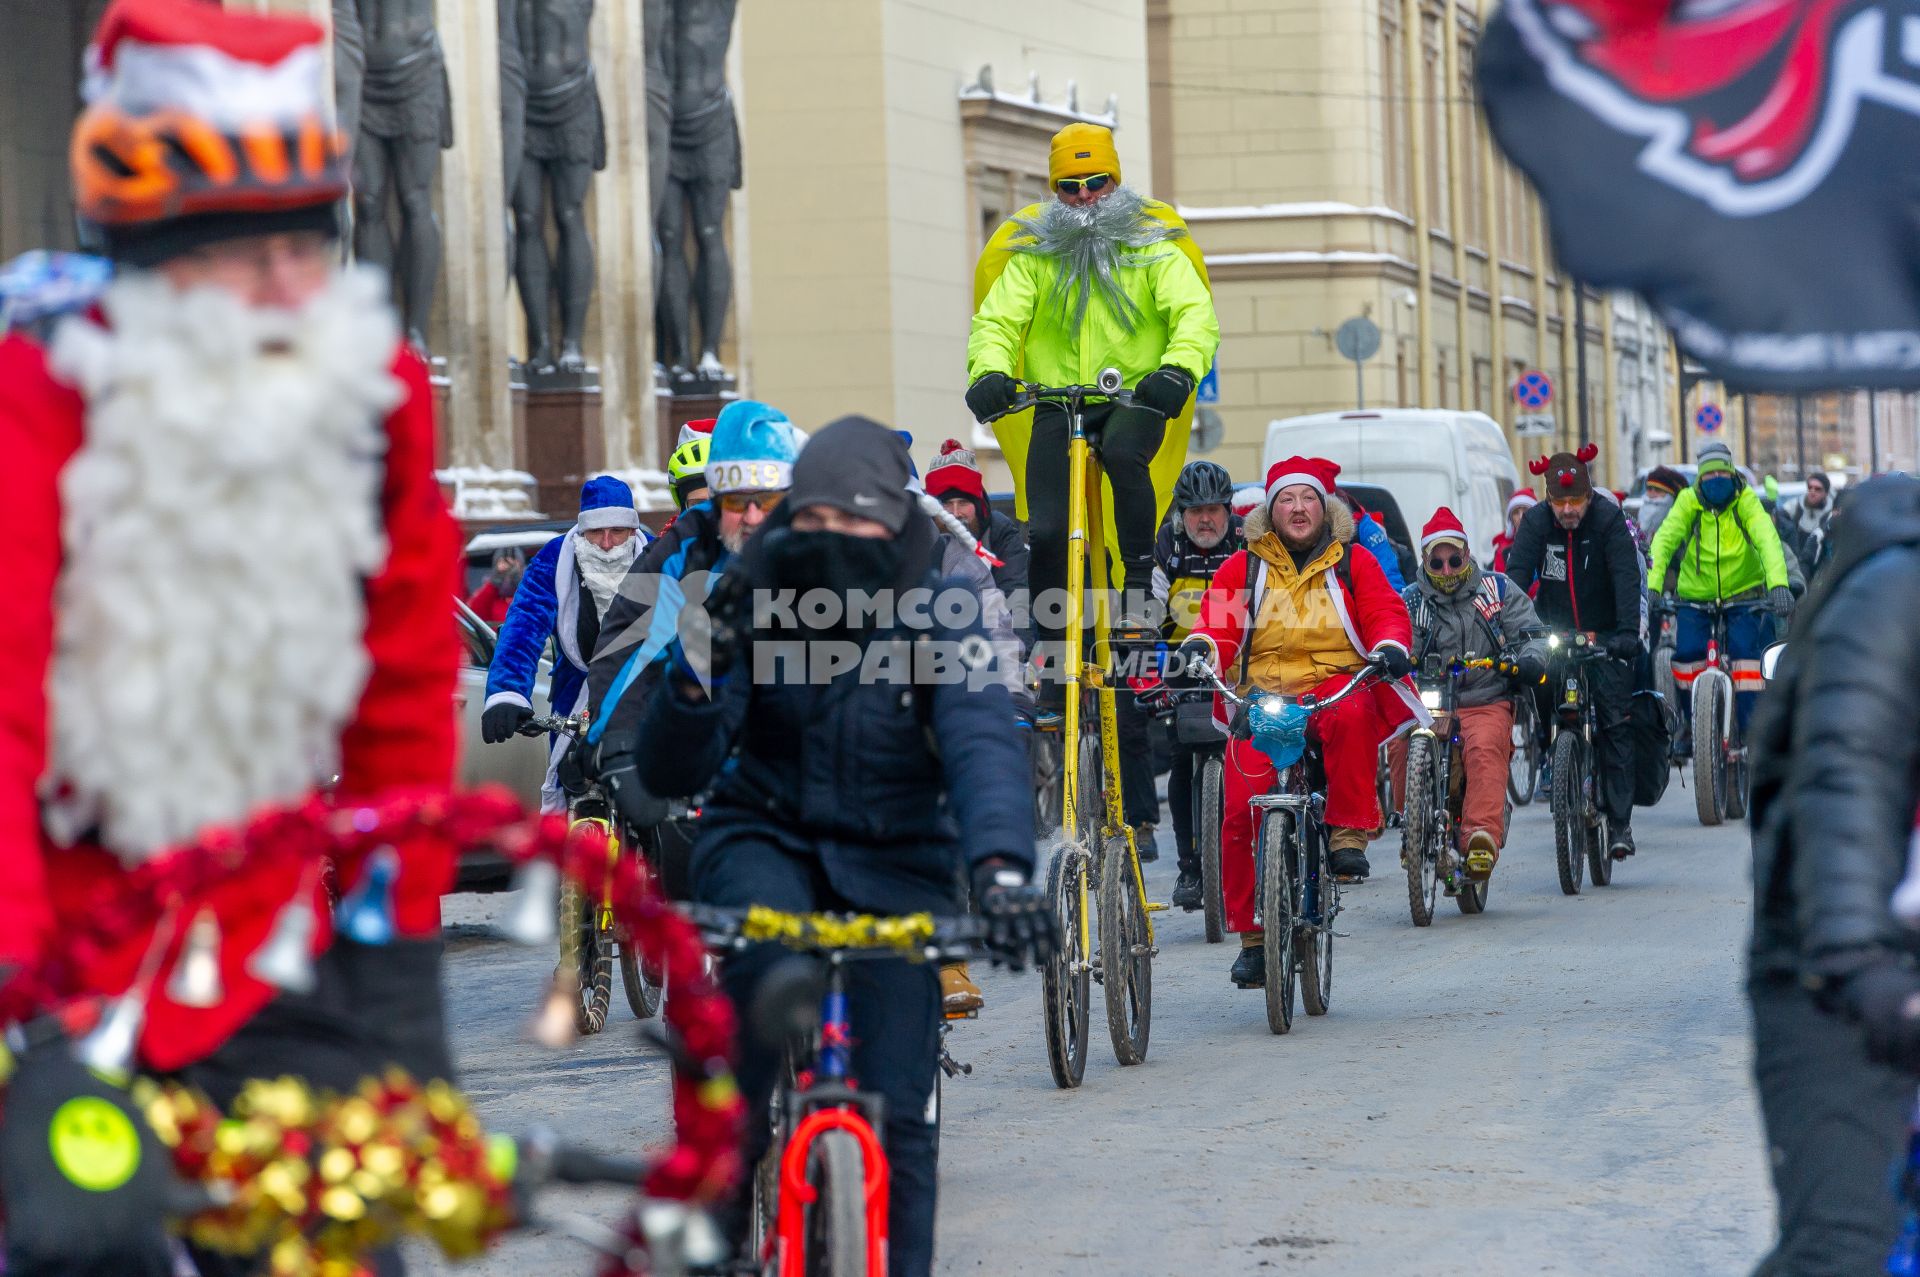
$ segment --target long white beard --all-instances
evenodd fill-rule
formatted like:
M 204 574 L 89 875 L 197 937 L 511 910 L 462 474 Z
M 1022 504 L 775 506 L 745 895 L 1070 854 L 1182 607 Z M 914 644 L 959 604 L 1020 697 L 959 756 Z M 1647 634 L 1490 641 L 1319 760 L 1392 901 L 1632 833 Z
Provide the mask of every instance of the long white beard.
M 1126 261 L 1137 267 L 1159 259 L 1173 248 L 1146 255 L 1133 252 L 1185 237 L 1186 232 L 1149 214 L 1144 196 L 1123 184 L 1091 205 L 1069 205 L 1057 200 L 1048 202 L 1037 215 L 1014 218 L 1022 233 L 1010 245 L 1012 251 L 1043 256 L 1055 263 L 1054 281 L 1047 300 L 1076 331 L 1083 325 L 1091 297 L 1097 291 L 1115 320 L 1128 334 L 1133 332 L 1141 316 L 1117 276 Z
M 387 551 L 379 510 L 385 418 L 404 393 L 390 366 L 399 331 L 376 274 L 345 272 L 300 312 L 259 312 L 214 289 L 179 294 L 158 277 L 139 272 L 115 283 L 103 301 L 111 328 L 72 319 L 55 336 L 52 365 L 87 401 L 84 442 L 61 476 L 64 561 L 57 589 L 48 773 L 42 794 L 49 833 L 67 843 L 95 828 L 102 843 L 131 864 L 270 803 L 294 801 L 338 768 L 339 740 L 366 683 L 364 580 L 382 568 Z
M 597 619 L 604 620 L 611 603 L 637 556 L 641 541 L 637 533 L 625 542 L 611 550 L 602 550 L 575 531 L 574 551 L 583 579 L 594 602 Z

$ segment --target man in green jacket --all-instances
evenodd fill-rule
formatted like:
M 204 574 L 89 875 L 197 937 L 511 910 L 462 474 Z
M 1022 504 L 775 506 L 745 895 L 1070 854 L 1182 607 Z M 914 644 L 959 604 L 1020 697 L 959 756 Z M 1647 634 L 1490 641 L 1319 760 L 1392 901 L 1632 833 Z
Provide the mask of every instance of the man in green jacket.
M 1150 578 L 1159 504 L 1150 468 L 1169 420 L 1179 416 L 1212 362 L 1220 335 L 1210 293 L 1193 259 L 1184 226 L 1171 210 L 1124 185 L 1110 130 L 1084 123 L 1070 125 L 1053 138 L 1049 178 L 1057 199 L 1015 219 L 1019 233 L 1007 245 L 1012 253 L 976 311 L 969 344 L 968 406 L 982 422 L 1008 410 L 1016 397 L 1015 375 L 1050 386 L 1093 383 L 1102 369 L 1116 366 L 1134 392 L 1134 407 L 1100 404 L 1087 410 L 1087 426 L 1101 429 L 1100 455 L 1113 495 L 1114 525 L 1128 588 L 1143 591 Z M 1064 409 L 1044 404 L 1035 413 L 1024 484 L 1031 545 L 1030 584 L 1036 596 L 1065 588 L 1069 426 Z M 1041 619 L 1052 614 L 1044 605 L 1035 607 L 1036 630 L 1044 641 L 1062 637 Z
M 1759 658 L 1774 634 L 1773 617 L 1784 621 L 1794 607 L 1780 537 L 1759 496 L 1744 483 L 1725 444 L 1711 442 L 1701 450 L 1695 484 L 1680 492 L 1656 534 L 1651 548 L 1652 576 L 1666 595 L 1679 597 L 1673 671 L 1683 728 L 1680 748 L 1690 750 L 1690 688 L 1705 663 L 1711 628 L 1708 613 L 1688 603 L 1749 603 L 1727 617 L 1727 638 L 1738 719 L 1743 733 L 1755 699 L 1764 686 Z

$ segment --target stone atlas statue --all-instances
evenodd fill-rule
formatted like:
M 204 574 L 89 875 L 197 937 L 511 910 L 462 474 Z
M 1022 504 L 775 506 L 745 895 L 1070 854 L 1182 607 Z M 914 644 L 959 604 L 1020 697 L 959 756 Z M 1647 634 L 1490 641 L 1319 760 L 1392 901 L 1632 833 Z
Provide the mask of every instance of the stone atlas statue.
M 434 0 L 335 0 L 335 12 L 351 11 L 363 39 L 364 57 L 353 168 L 354 248 L 359 259 L 392 271 L 408 339 L 421 350 L 441 264 L 441 234 L 432 199 L 441 152 L 453 144 L 451 98 L 443 51 L 434 27 Z
M 650 145 L 667 153 L 663 190 L 655 191 L 656 235 L 660 262 L 657 295 L 657 336 L 660 361 L 671 369 L 673 383 L 718 382 L 727 376 L 717 356 L 734 285 L 725 235 L 730 192 L 742 186 L 742 161 L 736 114 L 726 78 L 726 60 L 737 0 L 664 0 L 665 13 L 659 15 L 661 66 L 670 87 L 670 112 L 664 139 L 656 135 L 656 115 L 649 110 Z M 690 224 L 696 261 L 689 263 L 686 244 Z M 649 9 L 647 27 L 651 36 L 656 15 Z M 650 77 L 656 59 L 650 46 L 648 56 Z M 694 316 L 700 325 L 697 346 L 693 334 Z
M 529 347 L 528 366 L 537 371 L 584 372 L 583 333 L 595 281 L 594 251 L 586 220 L 586 202 L 594 173 L 606 168 L 607 152 L 601 103 L 590 55 L 589 31 L 594 0 L 518 0 L 520 49 L 526 70 L 524 149 L 513 194 L 515 233 L 515 275 L 525 313 Z M 549 251 L 546 229 L 549 216 L 555 229 L 556 251 Z M 556 313 L 559 321 L 557 343 L 553 334 Z

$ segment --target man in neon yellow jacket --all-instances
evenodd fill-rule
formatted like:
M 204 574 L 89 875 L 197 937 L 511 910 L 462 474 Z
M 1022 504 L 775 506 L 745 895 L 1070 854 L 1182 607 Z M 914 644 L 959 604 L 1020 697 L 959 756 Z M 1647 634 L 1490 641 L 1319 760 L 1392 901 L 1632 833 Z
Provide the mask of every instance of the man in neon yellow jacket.
M 1711 631 L 1707 613 L 1687 603 L 1751 602 L 1754 606 L 1729 614 L 1727 639 L 1737 714 L 1743 732 L 1755 699 L 1764 686 L 1760 658 L 1775 629 L 1763 606 L 1783 622 L 1792 610 L 1793 600 L 1779 535 L 1761 500 L 1734 467 L 1728 446 L 1712 442 L 1701 449 L 1696 482 L 1680 492 L 1656 533 L 1651 548 L 1651 576 L 1665 595 L 1678 595 L 1677 628 L 1672 666 L 1684 731 L 1676 747 L 1690 752 L 1690 688 L 1704 664 Z
M 983 279 L 991 262 L 1001 267 L 975 313 L 969 345 L 969 407 L 981 421 L 1003 412 L 1015 401 L 1015 376 L 1047 385 L 1092 384 L 1103 367 L 1117 367 L 1136 396 L 1133 408 L 1103 404 L 1088 410 L 1087 423 L 1102 428 L 1101 459 L 1112 491 L 1113 525 L 1127 586 L 1143 591 L 1152 573 L 1152 554 L 1161 501 L 1151 471 L 1171 420 L 1181 419 L 1197 383 L 1210 369 L 1220 333 L 1199 255 L 1176 213 L 1123 184 L 1111 132 L 1094 124 L 1075 123 L 1054 135 L 1049 176 L 1056 199 L 1018 214 L 982 255 Z M 1065 587 L 1069 426 L 1063 410 L 1047 404 L 1036 411 L 1026 454 L 1023 493 L 1031 543 L 1030 585 L 1036 596 Z M 1042 640 L 1059 640 L 1059 631 L 1044 624 L 1045 607 L 1035 608 L 1036 628 Z M 1183 441 L 1171 471 L 1185 458 Z

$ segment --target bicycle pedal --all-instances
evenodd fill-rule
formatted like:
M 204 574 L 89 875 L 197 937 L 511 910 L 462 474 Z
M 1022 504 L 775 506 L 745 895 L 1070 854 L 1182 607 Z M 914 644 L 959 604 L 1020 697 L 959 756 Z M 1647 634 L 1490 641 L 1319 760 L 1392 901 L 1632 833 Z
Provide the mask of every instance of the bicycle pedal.
M 944 1012 L 944 1018 L 949 1022 L 965 1020 L 974 1020 L 979 1018 L 979 1008 L 969 1010 L 955 1011 L 950 1010 Z
M 1149 901 L 1146 906 L 1148 912 L 1155 912 L 1166 911 L 1171 907 L 1165 903 Z

